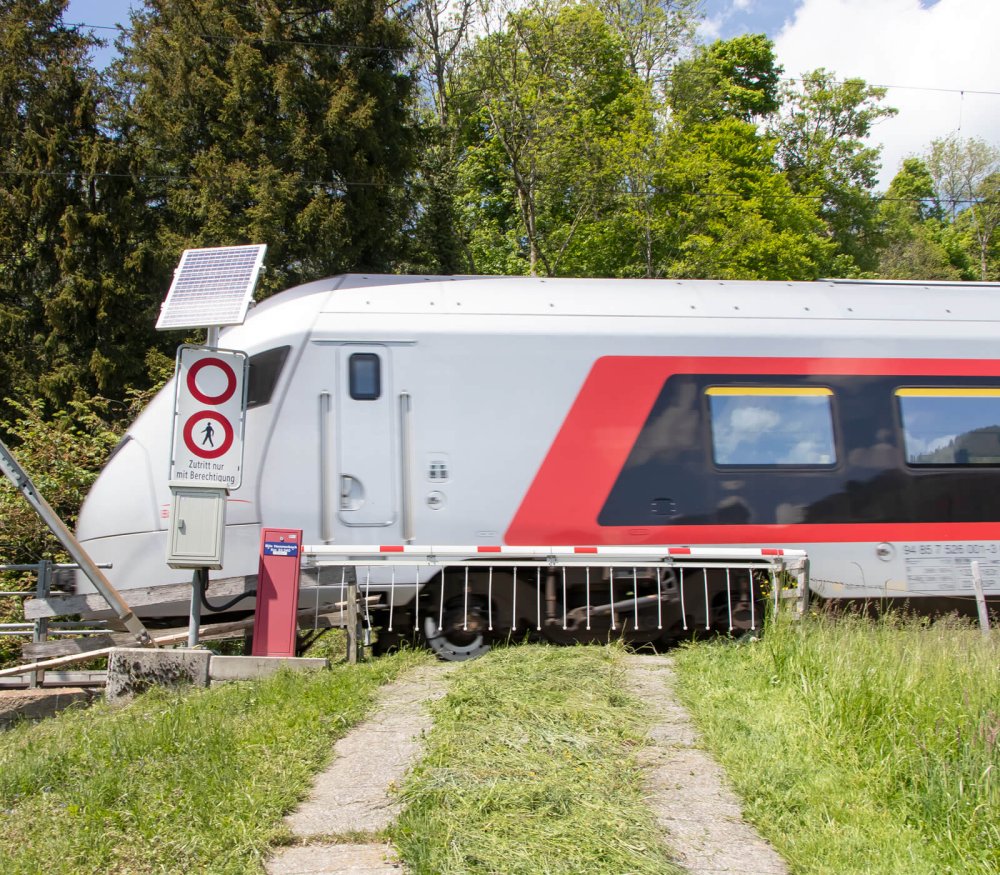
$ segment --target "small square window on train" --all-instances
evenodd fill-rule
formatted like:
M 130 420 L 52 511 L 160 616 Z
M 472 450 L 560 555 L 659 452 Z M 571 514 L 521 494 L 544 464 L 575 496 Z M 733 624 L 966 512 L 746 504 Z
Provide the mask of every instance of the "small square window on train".
M 993 466 L 1000 465 L 1000 388 L 902 388 L 895 391 L 899 405 L 907 463 L 912 466 Z
M 380 357 L 372 353 L 354 353 L 349 358 L 349 389 L 350 397 L 355 400 L 377 400 L 381 394 L 381 378 Z
M 832 390 L 821 387 L 755 387 L 725 386 L 706 388 L 710 413 L 714 462 L 720 466 L 832 466 L 836 464 L 836 456 L 832 409 Z

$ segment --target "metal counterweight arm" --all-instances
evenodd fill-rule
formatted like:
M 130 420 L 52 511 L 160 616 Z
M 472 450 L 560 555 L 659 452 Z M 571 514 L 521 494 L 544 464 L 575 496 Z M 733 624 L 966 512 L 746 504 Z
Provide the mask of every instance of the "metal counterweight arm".
M 145 627 L 129 606 L 92 559 L 34 485 L 30 478 L 4 443 L 0 440 L 0 467 L 16 489 L 20 492 L 46 525 L 63 545 L 74 561 L 89 579 L 132 634 L 140 646 L 156 646 Z

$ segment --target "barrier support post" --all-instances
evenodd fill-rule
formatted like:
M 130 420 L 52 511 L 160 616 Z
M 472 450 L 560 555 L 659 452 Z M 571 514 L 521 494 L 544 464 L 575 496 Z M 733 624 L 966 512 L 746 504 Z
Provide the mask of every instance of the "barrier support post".
M 990 626 L 979 562 L 975 560 L 971 562 L 971 567 L 980 628 L 983 635 L 989 638 L 990 632 Z
M 347 602 L 346 606 L 347 616 L 346 626 L 347 636 L 347 662 L 352 665 L 357 664 L 359 648 L 359 617 L 357 597 L 359 592 L 356 580 L 351 580 L 347 586 Z
M 809 597 L 810 593 L 809 586 L 809 567 L 810 563 L 808 558 L 803 558 L 800 563 L 798 575 L 798 598 L 797 613 L 800 618 L 804 617 L 808 611 Z
M 52 577 L 53 563 L 49 560 L 39 560 L 37 571 L 36 598 L 41 599 L 47 598 L 50 593 Z M 48 618 L 39 618 L 34 621 L 32 636 L 32 642 L 37 644 L 47 641 L 48 636 L 49 622 Z M 45 670 L 41 669 L 29 674 L 29 688 L 33 689 L 42 686 L 44 682 Z

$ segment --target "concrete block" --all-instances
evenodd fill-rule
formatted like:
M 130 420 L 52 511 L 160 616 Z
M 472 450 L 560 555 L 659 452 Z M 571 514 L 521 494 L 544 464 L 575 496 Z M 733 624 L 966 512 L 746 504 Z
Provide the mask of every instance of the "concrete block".
M 37 720 L 51 716 L 71 706 L 83 707 L 89 704 L 99 693 L 93 689 L 66 688 L 42 689 L 0 691 L 0 727 L 21 720 Z
M 283 668 L 295 671 L 313 671 L 329 668 L 329 660 L 322 658 L 266 657 L 258 656 L 225 656 L 213 655 L 209 667 L 209 676 L 211 681 L 227 681 L 259 679 L 270 676 Z
M 110 702 L 126 700 L 155 686 L 170 686 L 191 685 L 205 687 L 209 684 L 209 666 L 212 654 L 206 650 L 151 648 L 115 648 L 108 657 L 106 699 Z

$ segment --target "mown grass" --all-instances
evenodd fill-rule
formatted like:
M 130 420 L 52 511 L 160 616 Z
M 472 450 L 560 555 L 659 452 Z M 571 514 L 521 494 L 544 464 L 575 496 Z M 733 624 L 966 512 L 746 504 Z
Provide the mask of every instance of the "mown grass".
M 98 873 L 259 873 L 270 844 L 287 838 L 281 819 L 309 789 L 314 775 L 331 754 L 332 741 L 361 719 L 370 708 L 376 689 L 407 667 L 430 658 L 411 651 L 355 667 L 342 666 L 310 675 L 283 673 L 262 682 L 232 684 L 181 693 L 155 690 L 116 711 L 102 704 L 33 725 L 24 724 L 0 735 L 0 872 L 5 874 L 47 872 Z
M 894 617 L 880 619 L 812 617 L 798 623 L 781 617 L 759 641 L 747 644 L 718 642 L 687 647 L 677 654 L 681 696 L 747 805 L 747 814 L 798 873 L 966 873 L 1000 873 L 1000 642 L 984 640 L 977 630 L 955 620 L 937 623 Z
M 401 789 L 406 808 L 390 832 L 401 855 L 414 873 L 532 873 L 675 873 L 641 793 L 641 775 L 633 753 L 649 725 L 639 702 L 624 693 L 621 648 L 521 646 L 496 650 L 452 676 L 449 694 L 433 706 L 435 724 L 428 737 L 426 755 Z

